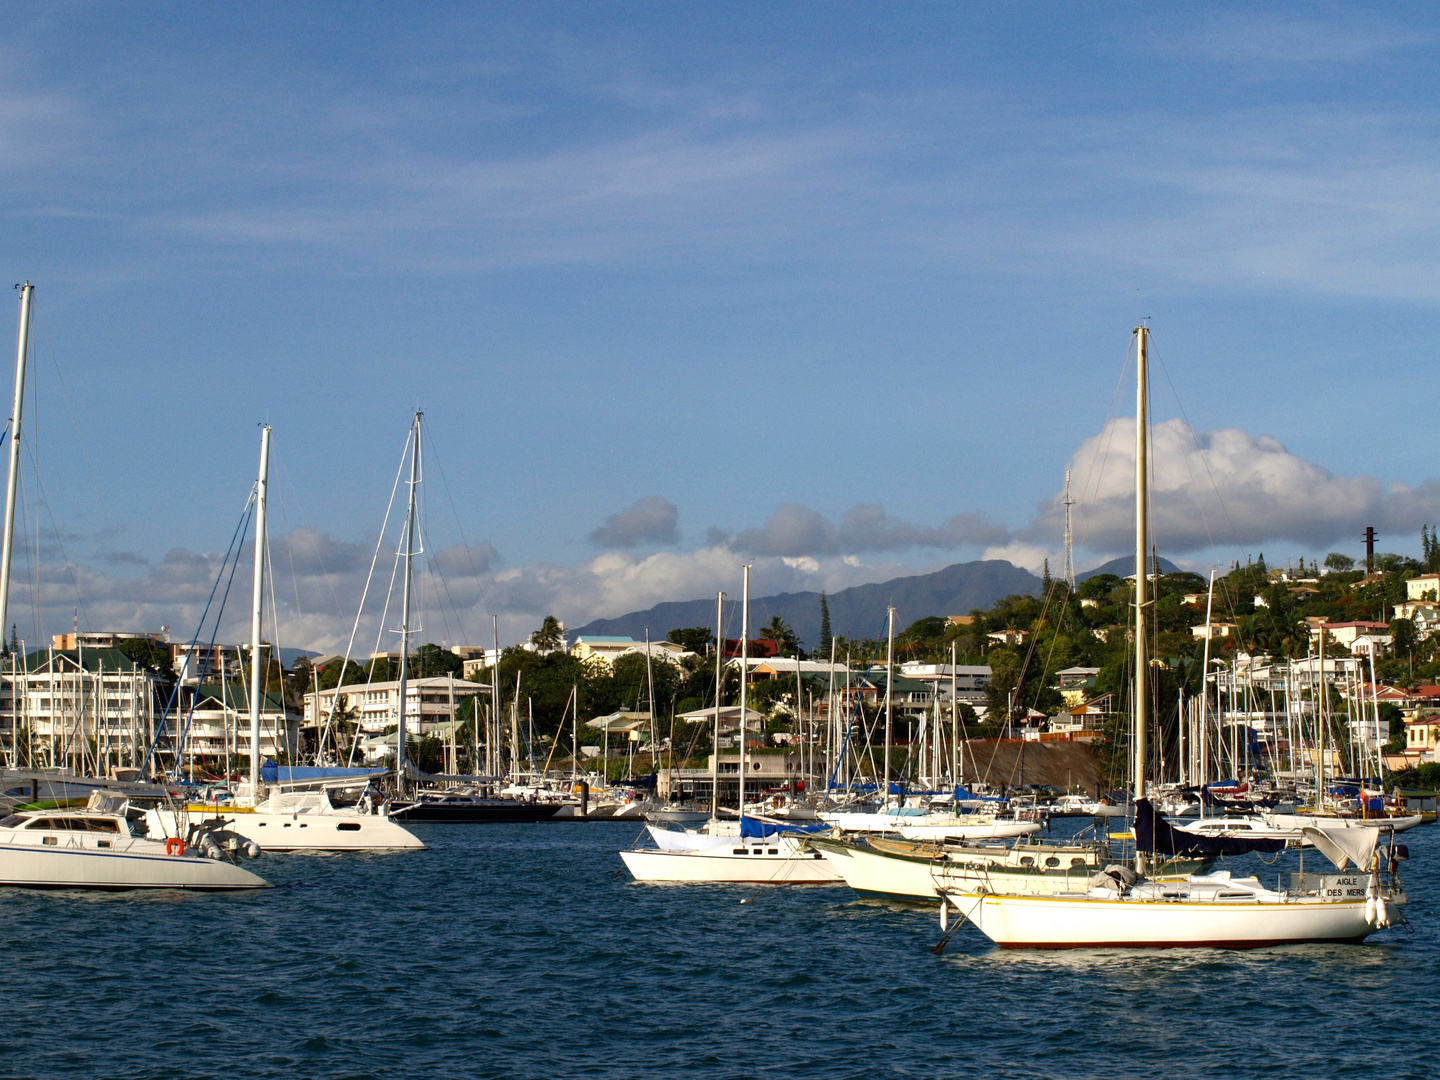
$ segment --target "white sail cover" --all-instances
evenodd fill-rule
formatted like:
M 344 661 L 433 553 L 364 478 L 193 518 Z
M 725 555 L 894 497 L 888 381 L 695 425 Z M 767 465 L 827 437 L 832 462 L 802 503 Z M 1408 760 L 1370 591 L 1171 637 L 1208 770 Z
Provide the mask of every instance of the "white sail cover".
M 1365 826 L 1330 829 L 1308 826 L 1302 829 L 1303 837 L 1330 859 L 1340 871 L 1344 871 L 1351 861 L 1362 871 L 1368 871 L 1380 834 L 1379 828 Z

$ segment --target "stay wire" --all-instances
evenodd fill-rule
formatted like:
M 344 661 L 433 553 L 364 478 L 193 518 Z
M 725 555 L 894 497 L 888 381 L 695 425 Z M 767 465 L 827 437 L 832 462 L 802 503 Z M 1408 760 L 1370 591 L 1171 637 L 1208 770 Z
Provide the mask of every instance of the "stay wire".
M 252 489 L 236 527 L 199 622 L 189 647 L 188 655 L 194 655 L 195 647 L 202 632 L 227 564 L 248 527 L 255 501 L 256 491 Z M 141 775 L 143 776 L 164 732 L 167 721 L 179 693 L 180 683 L 178 678 L 157 725 L 156 732 L 141 764 Z M 212 634 L 210 653 L 212 653 L 215 636 L 218 632 L 219 618 L 217 614 L 215 630 Z M 178 762 L 179 752 L 178 746 L 176 756 Z M 208 666 L 208 655 L 205 662 Z

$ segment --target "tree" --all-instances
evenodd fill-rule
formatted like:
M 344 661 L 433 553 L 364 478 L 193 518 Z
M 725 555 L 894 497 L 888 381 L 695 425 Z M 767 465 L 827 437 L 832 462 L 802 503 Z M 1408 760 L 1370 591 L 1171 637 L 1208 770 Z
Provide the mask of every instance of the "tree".
M 564 628 L 562 623 L 553 615 L 546 615 L 541 627 L 530 636 L 530 642 L 540 653 L 549 653 L 562 648 Z
M 418 678 L 441 676 L 452 673 L 458 676 L 463 672 L 463 660 L 453 652 L 433 643 L 426 643 L 418 648 L 411 658 L 411 674 Z
M 1332 552 L 1327 555 L 1324 562 L 1325 567 L 1337 572 L 1348 572 L 1354 569 L 1355 559 L 1337 552 Z
M 780 655 L 794 655 L 799 652 L 800 642 L 793 630 L 783 617 L 776 615 L 770 619 L 760 631 L 759 638 L 776 642 Z
M 166 675 L 173 675 L 173 668 L 168 648 L 147 638 L 132 638 L 119 641 L 115 647 L 135 663 Z
M 828 659 L 831 651 L 831 643 L 833 638 L 831 621 L 826 593 L 822 588 L 822 594 L 820 600 L 820 631 L 819 652 L 821 657 Z
M 1408 656 L 1413 655 L 1418 639 L 1415 625 L 1413 620 L 1404 618 L 1394 618 L 1390 623 L 1389 629 L 1392 636 L 1392 648 L 1396 656 L 1404 655 Z
M 701 655 L 707 654 L 713 641 L 713 631 L 707 626 L 685 628 L 674 628 L 667 632 L 666 640 L 680 645 L 688 651 Z

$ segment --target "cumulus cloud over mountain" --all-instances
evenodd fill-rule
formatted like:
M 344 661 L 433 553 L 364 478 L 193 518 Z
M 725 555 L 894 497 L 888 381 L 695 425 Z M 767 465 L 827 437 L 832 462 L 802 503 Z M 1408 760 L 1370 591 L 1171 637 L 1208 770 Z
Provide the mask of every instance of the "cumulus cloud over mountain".
M 1342 543 L 1355 547 L 1365 526 L 1374 525 L 1383 536 L 1397 538 L 1417 534 L 1422 523 L 1440 521 L 1440 480 L 1431 479 L 1413 488 L 1367 476 L 1342 476 L 1291 452 L 1272 437 L 1229 428 L 1198 432 L 1178 418 L 1152 426 L 1151 497 L 1155 544 L 1173 554 L 1287 541 L 1311 550 Z M 1134 510 L 1135 421 L 1129 418 L 1113 420 L 1102 432 L 1086 439 L 1071 459 L 1076 544 L 1098 552 L 1125 551 L 1133 544 Z M 1035 519 L 1018 534 L 1022 540 L 1054 542 L 1063 535 L 1064 512 L 1059 493 L 1041 505 Z

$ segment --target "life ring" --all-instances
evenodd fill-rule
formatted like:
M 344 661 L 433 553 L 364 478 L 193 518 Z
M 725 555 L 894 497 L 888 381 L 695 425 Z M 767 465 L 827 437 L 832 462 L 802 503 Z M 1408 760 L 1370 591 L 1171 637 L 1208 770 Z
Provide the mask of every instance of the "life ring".
M 183 855 L 185 850 L 185 844 L 183 840 L 177 837 L 171 837 L 166 840 L 165 844 L 165 848 L 167 855 Z

